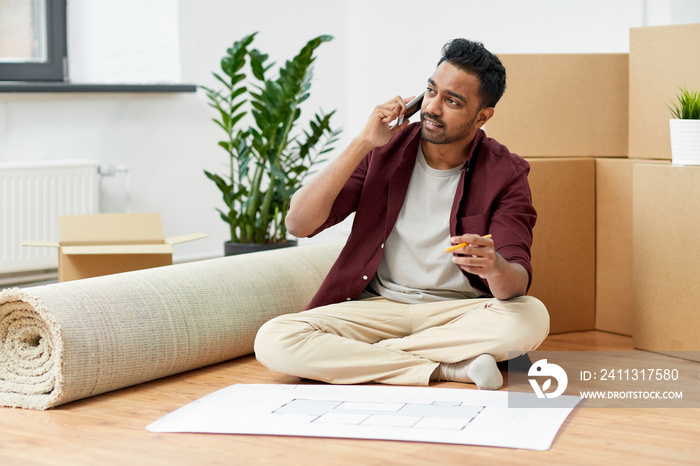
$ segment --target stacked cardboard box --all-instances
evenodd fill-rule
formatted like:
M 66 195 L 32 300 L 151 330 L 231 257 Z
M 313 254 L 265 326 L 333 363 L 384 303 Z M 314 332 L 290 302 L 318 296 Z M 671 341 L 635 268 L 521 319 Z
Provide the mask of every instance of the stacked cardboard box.
M 485 128 L 488 134 L 523 157 L 626 157 L 628 138 L 628 54 L 502 54 L 498 55 L 507 70 L 507 90 L 496 107 L 496 112 Z
M 538 219 L 535 227 L 532 251 L 533 281 L 529 293 L 543 301 L 550 313 L 550 333 L 556 333 L 594 329 L 595 283 L 595 161 L 591 158 L 540 158 L 527 160 L 532 165 L 529 178 L 534 205 L 538 212 Z
M 633 336 L 633 344 L 639 348 L 658 352 L 695 351 L 700 350 L 700 319 L 698 315 L 700 263 L 700 250 L 695 246 L 700 236 L 700 219 L 697 202 L 700 198 L 700 166 L 684 166 L 637 164 L 634 168 L 633 216 L 634 220 L 634 300 L 635 318 Z
M 634 285 L 633 292 L 634 312 L 633 341 L 636 348 L 654 351 L 698 351 L 700 347 L 700 320 L 696 311 L 700 296 L 698 284 L 699 256 L 694 245 L 700 237 L 700 226 L 697 202 L 700 198 L 700 166 L 673 166 L 668 163 L 671 159 L 669 128 L 670 113 L 667 107 L 674 99 L 680 87 L 686 87 L 690 90 L 700 90 L 700 49 L 696 44 L 700 43 L 700 24 L 637 28 L 630 30 L 630 121 L 629 144 L 631 157 L 662 160 L 663 164 L 636 164 L 633 173 L 633 267 Z
M 630 60 L 629 111 L 630 115 L 629 134 L 629 155 L 635 158 L 671 160 L 671 152 L 669 128 L 669 119 L 671 115 L 667 107 L 672 102 L 681 87 L 686 87 L 690 90 L 700 90 L 700 49 L 697 45 L 700 41 L 700 24 L 687 24 L 681 25 L 634 28 L 630 29 Z
M 700 298 L 700 287 L 696 286 L 699 259 L 691 245 L 700 233 L 694 200 L 700 199 L 700 167 L 671 166 L 668 105 L 681 87 L 700 90 L 700 47 L 700 24 L 671 26 L 636 28 L 630 30 L 630 54 L 500 55 L 508 73 L 508 88 L 494 118 L 484 127 L 488 134 L 529 160 L 532 166 L 530 180 L 534 203 L 539 212 L 533 248 L 533 266 L 536 274 L 530 293 L 540 298 L 550 309 L 553 333 L 594 328 L 632 336 L 636 348 L 658 351 L 698 350 L 700 343 L 700 320 L 692 312 Z M 580 157 L 590 157 L 588 164 Z M 595 272 L 590 273 L 592 259 Z
M 626 335 L 633 335 L 634 292 L 635 282 L 633 271 L 633 169 L 637 163 L 650 163 L 667 164 L 669 162 L 626 158 L 628 159 L 596 159 L 596 306 L 596 316 L 595 329 Z
M 508 87 L 492 118 L 485 127 L 486 133 L 528 160 L 531 164 L 530 183 L 538 216 L 532 252 L 534 276 L 530 294 L 542 300 L 550 312 L 552 333 L 588 330 L 595 328 L 596 226 L 596 157 L 627 157 L 628 54 L 570 54 L 528 55 L 499 55 L 508 72 Z

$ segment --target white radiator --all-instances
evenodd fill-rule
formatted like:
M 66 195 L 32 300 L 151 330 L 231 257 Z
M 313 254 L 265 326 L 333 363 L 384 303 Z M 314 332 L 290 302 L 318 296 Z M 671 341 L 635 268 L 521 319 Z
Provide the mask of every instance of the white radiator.
M 58 215 L 95 214 L 99 209 L 99 181 L 98 166 L 96 162 L 79 160 L 62 161 L 27 163 L 0 163 L 0 280 L 12 275 L 57 268 L 57 252 L 54 248 L 36 247 L 22 247 L 21 240 L 58 241 Z

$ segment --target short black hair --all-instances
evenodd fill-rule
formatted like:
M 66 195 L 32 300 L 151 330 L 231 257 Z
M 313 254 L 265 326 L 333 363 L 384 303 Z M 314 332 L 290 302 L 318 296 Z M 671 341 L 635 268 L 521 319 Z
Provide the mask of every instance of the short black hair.
M 494 107 L 504 93 L 506 86 L 506 71 L 498 57 L 486 49 L 481 42 L 476 42 L 461 38 L 457 38 L 446 43 L 442 49 L 442 56 L 438 63 L 438 66 L 445 61 L 462 70 L 476 75 L 480 81 L 479 96 L 481 100 L 482 107 Z

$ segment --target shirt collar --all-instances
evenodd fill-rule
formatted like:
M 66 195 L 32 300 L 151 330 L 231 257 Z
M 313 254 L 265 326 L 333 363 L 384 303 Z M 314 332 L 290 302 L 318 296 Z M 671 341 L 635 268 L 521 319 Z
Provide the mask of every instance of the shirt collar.
M 469 152 L 468 156 L 464 163 L 462 167 L 464 169 L 468 168 L 476 153 L 485 135 L 484 131 L 482 129 L 478 129 L 473 139 Z

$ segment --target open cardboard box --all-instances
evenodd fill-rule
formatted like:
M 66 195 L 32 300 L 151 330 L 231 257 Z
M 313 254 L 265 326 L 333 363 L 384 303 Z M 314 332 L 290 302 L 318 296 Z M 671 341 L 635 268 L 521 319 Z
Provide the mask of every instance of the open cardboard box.
M 206 237 L 204 233 L 197 233 L 168 238 L 164 238 L 160 213 L 141 213 L 137 214 L 106 214 L 59 216 L 58 220 L 59 234 L 59 242 L 25 240 L 21 243 L 25 246 L 58 247 L 59 257 L 58 271 L 60 282 L 163 266 L 172 264 L 173 245 Z

